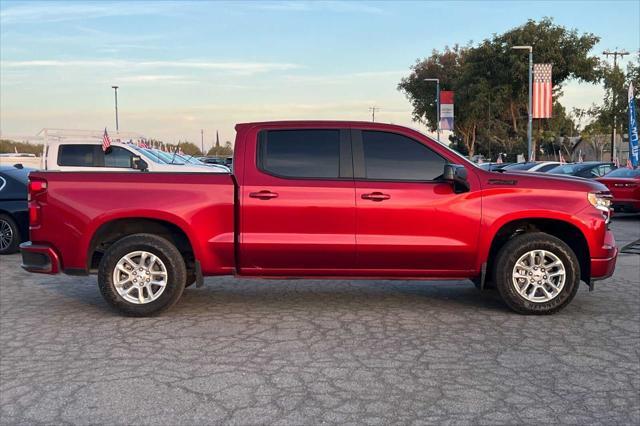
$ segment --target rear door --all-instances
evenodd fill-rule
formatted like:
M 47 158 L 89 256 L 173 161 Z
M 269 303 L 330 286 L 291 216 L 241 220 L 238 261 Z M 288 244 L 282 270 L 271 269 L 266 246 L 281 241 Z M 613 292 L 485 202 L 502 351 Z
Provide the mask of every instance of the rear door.
M 348 130 L 331 128 L 264 130 L 257 133 L 257 144 L 250 144 L 244 157 L 243 183 L 241 187 L 241 222 L 239 263 L 243 274 L 272 275 L 343 275 L 355 267 L 355 202 L 351 148 Z
M 353 130 L 354 166 L 357 214 L 356 218 L 357 264 L 364 274 L 384 276 L 455 276 L 474 267 L 478 242 L 481 208 L 481 198 L 473 193 L 479 187 L 470 172 L 471 193 L 455 194 L 450 184 L 439 180 L 447 160 L 423 143 L 406 135 L 395 133 L 371 130 Z

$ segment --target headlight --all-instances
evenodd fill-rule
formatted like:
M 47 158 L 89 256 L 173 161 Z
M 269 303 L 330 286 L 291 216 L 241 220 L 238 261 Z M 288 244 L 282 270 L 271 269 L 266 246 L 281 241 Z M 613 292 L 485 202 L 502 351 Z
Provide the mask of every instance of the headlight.
M 610 212 L 612 196 L 610 192 L 600 191 L 602 192 L 592 192 L 588 193 L 588 201 L 597 209 L 603 212 L 603 215 L 607 223 L 610 221 L 611 212 Z

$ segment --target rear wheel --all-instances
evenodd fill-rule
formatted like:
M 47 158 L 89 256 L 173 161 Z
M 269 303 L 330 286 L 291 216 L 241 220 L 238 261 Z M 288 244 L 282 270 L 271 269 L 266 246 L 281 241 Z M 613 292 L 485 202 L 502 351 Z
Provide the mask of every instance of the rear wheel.
M 175 246 L 162 237 L 150 234 L 135 234 L 121 239 L 112 245 L 105 253 L 100 262 L 98 280 L 100 291 L 107 302 L 113 307 L 122 313 L 133 316 L 147 316 L 156 314 L 169 308 L 178 301 L 184 289 L 187 277 L 185 263 L 182 256 Z
M 561 240 L 548 234 L 537 232 L 517 236 L 508 241 L 498 254 L 495 264 L 494 275 L 497 289 L 505 302 L 514 311 L 525 314 L 552 314 L 562 309 L 569 304 L 576 294 L 579 286 L 580 278 L 579 262 L 575 254 L 568 245 Z
M 9 254 L 17 252 L 20 241 L 20 234 L 17 226 L 12 217 L 5 214 L 0 214 L 0 254 Z

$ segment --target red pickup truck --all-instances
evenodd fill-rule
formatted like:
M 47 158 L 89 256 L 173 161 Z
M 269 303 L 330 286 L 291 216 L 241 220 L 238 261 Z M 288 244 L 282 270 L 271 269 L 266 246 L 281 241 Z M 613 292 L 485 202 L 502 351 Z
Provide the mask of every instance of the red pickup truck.
M 608 230 L 610 194 L 602 184 L 592 181 L 530 173 L 484 171 L 445 146 L 416 131 L 399 126 L 365 122 L 307 121 L 237 124 L 233 174 L 145 172 L 144 160 L 133 161 L 138 170 L 127 172 L 31 172 L 29 185 L 30 241 L 21 246 L 24 270 L 42 273 L 97 274 L 99 287 L 107 302 L 125 314 L 142 316 L 153 314 L 173 306 L 187 285 L 202 285 L 203 276 L 230 275 L 253 277 L 297 277 L 401 279 L 470 279 L 480 288 L 496 287 L 507 305 L 519 313 L 548 314 L 560 310 L 574 298 L 581 280 L 593 287 L 593 281 L 612 276 L 618 251 L 612 233 Z

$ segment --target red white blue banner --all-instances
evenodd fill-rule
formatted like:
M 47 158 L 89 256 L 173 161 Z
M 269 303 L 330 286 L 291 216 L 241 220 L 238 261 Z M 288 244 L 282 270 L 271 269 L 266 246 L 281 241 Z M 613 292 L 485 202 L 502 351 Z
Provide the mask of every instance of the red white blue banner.
M 440 121 L 439 126 L 440 130 L 447 130 L 454 131 L 454 91 L 440 91 Z

